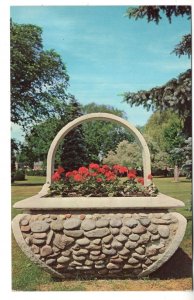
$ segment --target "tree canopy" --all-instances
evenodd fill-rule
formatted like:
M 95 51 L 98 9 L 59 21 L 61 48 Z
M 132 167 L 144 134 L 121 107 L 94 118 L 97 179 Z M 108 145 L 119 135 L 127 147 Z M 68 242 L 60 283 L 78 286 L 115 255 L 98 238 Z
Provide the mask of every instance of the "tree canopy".
M 43 50 L 42 37 L 42 29 L 37 26 L 29 24 L 16 24 L 11 21 L 10 44 L 11 42 L 11 118 L 12 122 L 21 125 L 25 128 L 28 125 L 38 121 L 60 114 L 67 97 L 65 91 L 67 87 L 69 78 L 66 68 L 59 55 L 53 50 Z
M 124 101 L 128 103 L 132 106 L 134 105 L 137 106 L 141 105 L 148 110 L 150 109 L 163 111 L 167 109 L 170 109 L 181 117 L 184 123 L 183 130 L 186 136 L 191 136 L 192 132 L 191 125 L 192 112 L 191 114 L 192 98 L 191 93 L 192 89 L 191 76 L 191 70 L 189 69 L 178 76 L 170 80 L 164 85 L 155 87 L 149 90 L 141 90 L 137 92 L 128 92 L 124 93 Z M 154 21 L 157 25 L 162 17 L 161 12 L 167 17 L 171 24 L 172 17 L 183 16 L 187 16 L 189 20 L 191 16 L 191 6 L 140 6 L 138 7 L 130 7 L 127 12 L 128 17 L 137 19 L 142 18 L 147 18 L 148 22 Z M 173 52 L 179 56 L 187 54 L 189 57 L 191 54 L 191 33 L 182 37 L 182 41 L 174 48 Z

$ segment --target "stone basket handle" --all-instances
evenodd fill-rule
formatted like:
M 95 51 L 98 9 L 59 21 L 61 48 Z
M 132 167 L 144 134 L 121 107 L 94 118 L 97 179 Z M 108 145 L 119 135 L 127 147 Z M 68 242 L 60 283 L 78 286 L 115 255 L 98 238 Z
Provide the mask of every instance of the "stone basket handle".
M 52 181 L 52 175 L 54 171 L 54 167 L 55 155 L 58 147 L 63 138 L 73 129 L 82 123 L 97 120 L 111 121 L 117 123 L 127 129 L 135 138 L 140 147 L 142 152 L 143 166 L 144 181 L 144 185 L 147 186 L 152 182 L 148 179 L 148 175 L 151 174 L 151 170 L 150 155 L 148 147 L 146 142 L 144 138 L 140 132 L 131 124 L 127 121 L 115 115 L 107 113 L 91 113 L 77 118 L 66 125 L 60 130 L 54 139 L 50 147 L 47 158 L 47 176 L 46 183 L 44 186 L 43 190 L 48 189 L 48 188 Z

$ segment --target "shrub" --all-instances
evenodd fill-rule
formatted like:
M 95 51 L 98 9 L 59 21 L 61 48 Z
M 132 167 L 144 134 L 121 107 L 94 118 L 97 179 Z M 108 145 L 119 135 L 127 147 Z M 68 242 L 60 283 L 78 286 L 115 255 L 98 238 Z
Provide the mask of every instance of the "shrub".
M 14 180 L 18 181 L 22 181 L 25 180 L 25 171 L 23 170 L 17 170 L 14 174 Z

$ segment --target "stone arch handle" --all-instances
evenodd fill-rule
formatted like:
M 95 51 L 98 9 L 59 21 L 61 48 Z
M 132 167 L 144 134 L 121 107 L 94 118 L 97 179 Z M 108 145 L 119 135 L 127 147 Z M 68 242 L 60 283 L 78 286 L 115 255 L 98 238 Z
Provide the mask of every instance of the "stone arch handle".
M 47 173 L 46 186 L 50 185 L 52 181 L 52 175 L 54 171 L 54 167 L 55 155 L 58 147 L 63 138 L 73 129 L 82 123 L 94 120 L 97 120 L 112 121 L 121 125 L 125 128 L 132 133 L 140 147 L 142 152 L 143 166 L 144 181 L 144 185 L 147 186 L 150 184 L 150 179 L 148 179 L 148 175 L 151 174 L 151 170 L 150 155 L 148 147 L 146 142 L 144 138 L 140 132 L 131 124 L 127 121 L 115 115 L 107 113 L 91 113 L 77 118 L 66 125 L 60 130 L 54 139 L 50 147 L 47 158 Z

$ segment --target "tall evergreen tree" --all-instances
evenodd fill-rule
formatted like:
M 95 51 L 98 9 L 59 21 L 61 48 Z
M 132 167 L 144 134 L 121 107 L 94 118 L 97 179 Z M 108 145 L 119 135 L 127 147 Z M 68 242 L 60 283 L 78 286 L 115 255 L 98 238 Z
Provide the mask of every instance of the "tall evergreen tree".
M 84 134 L 83 129 L 81 124 L 74 129 L 69 132 L 64 139 L 64 141 L 62 145 L 61 162 L 62 166 L 67 170 L 73 170 L 79 168 L 80 166 L 87 165 L 88 163 L 88 155 L 87 148 L 85 142 Z M 81 107 L 79 103 L 75 98 L 76 97 L 71 96 L 69 103 L 68 107 L 67 105 L 66 118 L 67 122 L 69 122 L 82 115 L 81 111 Z

